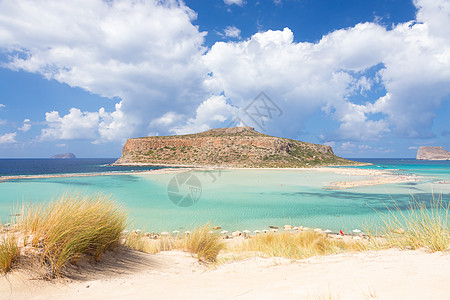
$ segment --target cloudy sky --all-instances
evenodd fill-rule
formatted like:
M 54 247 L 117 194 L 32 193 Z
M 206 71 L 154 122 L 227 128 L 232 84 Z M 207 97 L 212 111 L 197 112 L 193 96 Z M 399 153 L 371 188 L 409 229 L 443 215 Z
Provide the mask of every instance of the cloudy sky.
M 419 145 L 438 145 L 450 149 L 450 0 L 259 0 L 210 0 L 206 1 L 146 0 L 0 0 L 0 157 L 48 157 L 56 153 L 73 152 L 79 157 L 118 157 L 127 138 L 151 135 L 186 134 L 226 126 L 247 125 L 267 134 L 331 145 L 336 153 L 345 157 L 414 157 Z

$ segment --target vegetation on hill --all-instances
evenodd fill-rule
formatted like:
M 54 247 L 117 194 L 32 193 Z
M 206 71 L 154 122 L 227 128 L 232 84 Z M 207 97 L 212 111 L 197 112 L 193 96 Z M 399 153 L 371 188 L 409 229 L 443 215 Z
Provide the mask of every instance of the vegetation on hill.
M 341 158 L 335 155 L 331 147 L 327 146 L 303 142 L 295 140 L 270 136 L 260 133 L 249 127 L 237 127 L 233 128 L 226 128 L 214 129 L 195 134 L 168 136 L 155 136 L 129 139 L 123 149 L 122 157 L 115 163 L 119 165 L 136 164 L 205 166 L 230 167 L 247 167 L 251 168 L 266 167 L 302 167 L 328 165 L 350 165 L 358 163 Z

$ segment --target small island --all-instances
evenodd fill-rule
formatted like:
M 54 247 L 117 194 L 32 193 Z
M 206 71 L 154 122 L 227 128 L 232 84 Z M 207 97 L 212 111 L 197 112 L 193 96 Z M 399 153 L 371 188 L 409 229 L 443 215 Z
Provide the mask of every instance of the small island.
M 75 154 L 71 153 L 66 153 L 62 154 L 57 154 L 52 156 L 51 159 L 74 159 L 76 158 Z
M 422 146 L 418 149 L 416 159 L 419 160 L 450 160 L 450 152 L 446 151 L 443 147 L 423 146 Z

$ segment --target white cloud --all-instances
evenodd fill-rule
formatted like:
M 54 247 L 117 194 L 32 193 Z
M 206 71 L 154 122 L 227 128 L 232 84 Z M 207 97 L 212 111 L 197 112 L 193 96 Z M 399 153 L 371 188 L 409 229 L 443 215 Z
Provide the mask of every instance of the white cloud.
M 117 97 L 122 98 L 121 111 L 114 115 L 116 123 L 103 122 L 100 129 L 105 139 L 120 138 L 113 133 L 115 126 L 120 126 L 117 120 L 128 118 L 127 123 L 130 127 L 127 134 L 144 134 L 149 121 L 176 107 L 178 113 L 186 113 L 192 105 L 196 107 L 206 98 L 201 83 L 206 72 L 201 63 L 201 57 L 204 52 L 203 43 L 205 34 L 192 24 L 197 14 L 180 1 L 169 0 L 127 1 L 123 0 L 113 1 L 91 0 L 63 1 L 51 0 L 37 2 L 32 0 L 24 0 L 19 2 L 12 0 L 0 1 L 0 47 L 6 54 L 9 60 L 2 65 L 15 70 L 22 70 L 43 75 L 49 79 L 54 79 L 105 97 Z
M 54 146 L 61 148 L 65 148 L 68 146 L 65 144 L 57 144 Z
M 101 108 L 98 115 L 100 120 L 101 120 L 98 125 L 98 129 L 100 137 L 100 139 L 96 141 L 97 143 L 102 142 L 119 140 L 123 142 L 132 135 L 133 129 L 136 125 L 131 117 L 123 112 L 122 107 L 122 102 L 115 104 L 115 111 L 109 113 L 104 110 L 104 108 Z
M 71 108 L 68 114 L 61 117 L 58 111 L 46 112 L 46 123 L 47 127 L 42 130 L 40 140 L 70 140 L 74 139 L 83 140 L 90 140 L 96 144 L 104 142 L 115 141 L 120 141 L 124 142 L 131 134 L 131 128 L 133 128 L 133 121 L 124 114 L 122 110 L 122 102 L 115 104 L 115 111 L 111 112 L 106 112 L 104 108 L 100 108 L 98 112 L 83 112 L 76 108 Z
M 414 150 L 418 149 L 418 147 L 412 146 L 407 148 L 410 150 Z
M 5 133 L 7 134 L 0 135 L 0 144 L 7 144 L 16 143 L 16 133 Z
M 227 26 L 224 30 L 224 34 L 226 37 L 239 38 L 240 38 L 240 36 L 241 30 L 234 26 Z
M 23 121 L 23 125 L 19 128 L 17 129 L 24 132 L 26 132 L 30 130 L 32 125 L 30 123 L 30 119 L 26 119 Z
M 282 134 L 295 135 L 302 129 L 304 121 L 321 110 L 330 118 L 337 122 L 336 130 L 328 134 L 323 140 L 344 141 L 359 141 L 380 139 L 387 135 L 418 137 L 430 137 L 435 112 L 450 93 L 450 4 L 445 0 L 418 0 L 414 2 L 418 9 L 417 20 L 398 25 L 389 30 L 379 24 L 367 22 L 329 33 L 316 43 L 294 42 L 294 32 L 288 29 L 255 33 L 250 39 L 237 42 L 217 42 L 207 53 L 203 45 L 205 34 L 192 24 L 197 15 L 180 1 L 110 1 L 92 0 L 62 1 L 2 0 L 0 4 L 0 48 L 9 58 L 5 66 L 39 74 L 103 96 L 122 98 L 113 112 L 82 112 L 73 108 L 68 115 L 61 117 L 58 112 L 48 112 L 45 119 L 50 126 L 42 131 L 42 139 L 86 138 L 97 142 L 121 140 L 126 137 L 154 132 L 190 132 L 225 124 L 220 122 L 237 114 L 238 107 L 242 110 L 260 91 L 265 91 L 284 112 L 280 118 L 267 120 L 267 129 L 273 133 L 282 130 Z M 379 84 L 386 89 L 386 94 L 375 100 L 355 101 Z M 229 5 L 244 5 L 243 1 L 224 0 Z M 369 71 L 372 67 L 377 74 L 373 77 Z M 75 126 L 81 126 L 77 133 Z
M 366 23 L 347 30 L 337 31 L 326 36 L 319 43 L 295 43 L 292 31 L 286 27 L 283 31 L 268 31 L 255 34 L 248 40 L 237 43 L 217 42 L 203 58 L 214 75 L 204 83 L 215 92 L 225 91 L 225 95 L 236 105 L 244 107 L 263 89 L 283 111 L 283 117 L 272 122 L 272 127 L 285 128 L 292 134 L 299 131 L 304 121 L 318 109 L 327 107 L 335 111 L 332 115 L 343 123 L 349 119 L 346 113 L 354 113 L 354 107 L 346 98 L 354 92 L 355 88 L 368 87 L 368 81 L 358 80 L 353 77 L 350 72 L 361 72 L 378 63 L 383 52 L 379 44 L 386 33 L 385 29 L 375 24 Z M 385 132 L 385 123 L 375 122 L 367 126 L 371 129 L 370 135 L 379 135 L 378 129 Z M 359 117 L 360 122 L 365 122 Z
M 43 140 L 69 140 L 73 139 L 86 140 L 91 140 L 96 138 L 96 132 L 99 121 L 99 117 L 98 113 L 82 112 L 76 108 L 71 108 L 68 114 L 62 117 L 58 114 L 60 113 L 56 111 L 46 112 L 46 118 L 47 128 L 42 129 L 41 138 Z
M 243 0 L 224 0 L 224 3 L 228 5 L 232 5 L 234 4 L 239 6 L 243 6 L 244 3 Z
M 4 106 L 6 105 L 1 104 L 0 105 L 0 109 L 1 109 L 7 106 Z
M 359 144 L 358 149 L 363 150 L 370 150 L 373 148 L 369 145 L 360 145 Z
M 342 142 L 341 148 L 343 151 L 347 151 L 352 149 L 356 146 L 350 142 L 344 142 L 343 144 Z
M 171 111 L 164 114 L 164 115 L 150 122 L 150 127 L 162 127 L 160 126 L 167 127 L 173 125 L 184 118 L 184 116 Z
M 184 134 L 200 132 L 206 130 L 210 129 L 214 124 L 221 124 L 227 120 L 231 121 L 231 120 L 237 113 L 238 109 L 232 106 L 228 103 L 226 98 L 222 95 L 218 96 L 212 96 L 199 105 L 196 111 L 196 117 L 188 120 L 187 124 L 182 126 L 173 128 L 171 131 L 177 134 Z
M 295 43 L 290 29 L 286 28 L 282 31 L 269 31 L 257 33 L 248 40 L 237 43 L 217 42 L 205 56 L 205 62 L 215 75 L 206 81 L 206 85 L 217 92 L 224 91 L 234 104 L 242 106 L 261 90 L 267 91 L 285 112 L 282 119 L 273 121 L 271 126 L 297 132 L 303 125 L 304 120 L 320 108 L 339 123 L 339 128 L 325 139 L 357 141 L 379 139 L 388 134 L 413 137 L 428 137 L 432 135 L 431 127 L 435 112 L 450 91 L 450 5 L 444 0 L 435 1 L 423 0 L 415 2 L 420 8 L 416 22 L 400 24 L 389 31 L 379 24 L 363 23 L 350 28 L 338 30 L 326 35 L 317 43 Z M 378 81 L 387 91 L 386 95 L 372 102 L 355 103 L 350 100 L 353 95 L 365 95 L 373 86 Z M 365 72 L 371 68 L 381 68 L 373 78 L 368 78 Z

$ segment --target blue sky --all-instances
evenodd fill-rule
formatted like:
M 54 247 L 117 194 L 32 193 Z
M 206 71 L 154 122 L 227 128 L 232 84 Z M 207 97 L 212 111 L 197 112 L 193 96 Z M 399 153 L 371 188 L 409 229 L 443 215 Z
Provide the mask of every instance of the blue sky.
M 90 0 L 64 1 L 0 0 L 0 157 L 48 157 L 56 153 L 73 152 L 79 157 L 119 157 L 126 138 L 150 135 L 184 134 L 237 124 L 251 126 L 267 134 L 331 145 L 337 154 L 346 157 L 414 157 L 418 146 L 423 145 L 443 146 L 450 151 L 450 0 L 395 1 L 391 0 L 364 1 L 356 0 L 290 0 L 258 1 L 222 0 L 200 1 L 112 1 Z M 270 115 L 261 106 L 260 92 L 265 92 L 266 102 L 280 109 Z M 259 107 L 259 115 L 250 115 Z

